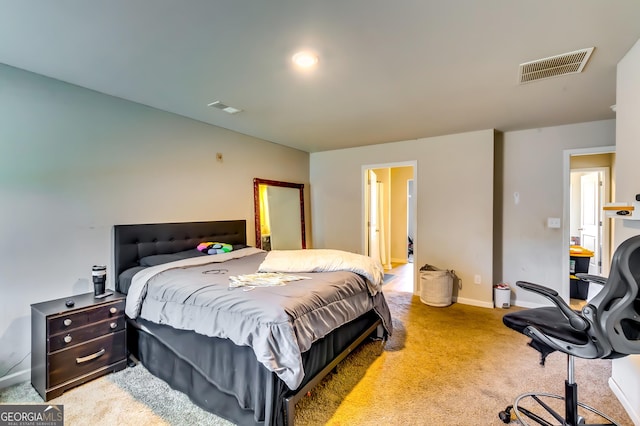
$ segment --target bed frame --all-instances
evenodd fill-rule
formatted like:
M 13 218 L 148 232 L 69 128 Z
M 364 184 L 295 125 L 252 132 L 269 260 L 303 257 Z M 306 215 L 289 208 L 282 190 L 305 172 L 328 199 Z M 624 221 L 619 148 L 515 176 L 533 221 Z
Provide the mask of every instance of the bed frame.
M 191 331 L 175 330 L 170 327 L 148 323 L 143 320 L 128 320 L 128 347 L 130 352 L 153 374 L 166 381 L 171 387 L 187 394 L 193 402 L 208 411 L 242 425 L 294 425 L 295 405 L 352 351 L 370 336 L 382 338 L 384 333 L 379 317 L 372 311 L 339 328 L 315 343 L 303 356 L 305 378 L 299 388 L 292 391 L 273 373 L 257 362 L 251 348 L 238 346 L 227 340 L 200 335 Z M 117 291 L 126 292 L 128 288 L 121 284 L 120 273 L 139 266 L 139 259 L 150 255 L 175 253 L 193 248 L 203 241 L 218 241 L 233 244 L 246 244 L 246 220 L 233 220 L 228 221 L 125 225 L 114 225 L 114 251 L 115 287 Z M 215 359 L 230 359 L 232 363 L 238 363 L 255 385 L 255 397 L 249 406 L 241 407 L 238 401 L 222 383 L 215 371 L 208 371 L 209 366 L 197 360 L 202 358 L 203 351 Z

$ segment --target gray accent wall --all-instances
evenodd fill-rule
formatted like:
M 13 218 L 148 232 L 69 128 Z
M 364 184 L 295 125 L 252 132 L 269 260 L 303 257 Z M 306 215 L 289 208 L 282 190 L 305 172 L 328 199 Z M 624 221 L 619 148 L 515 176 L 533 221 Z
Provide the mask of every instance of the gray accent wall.
M 563 179 L 563 158 L 565 150 L 615 145 L 615 119 L 544 128 L 500 133 L 489 130 L 311 154 L 311 173 L 313 209 L 313 232 L 318 246 L 337 247 L 356 252 L 363 251 L 362 167 L 378 164 L 411 161 L 418 161 L 416 189 L 417 217 L 416 253 L 414 262 L 417 269 L 426 263 L 454 270 L 461 280 L 460 287 L 454 290 L 455 301 L 489 307 L 493 304 L 492 285 L 504 281 L 513 286 L 512 297 L 515 304 L 522 306 L 538 306 L 548 304 L 547 300 L 515 288 L 516 280 L 526 280 L 552 287 L 568 298 L 570 281 L 564 275 L 563 254 L 570 242 L 563 240 L 563 229 L 547 228 L 547 217 L 563 217 L 564 184 Z M 477 274 L 481 277 L 481 284 L 474 283 Z M 517 205 L 514 196 L 515 192 L 519 195 Z M 420 291 L 417 279 L 416 294 Z
M 563 241 L 563 228 L 547 228 L 548 217 L 563 218 L 564 193 L 570 189 L 563 187 L 563 156 L 565 150 L 615 145 L 615 119 L 503 133 L 502 225 L 502 275 L 500 280 L 509 283 L 514 288 L 516 304 L 529 307 L 549 304 L 547 299 L 514 287 L 517 280 L 524 280 L 552 287 L 565 297 L 569 298 L 569 277 L 564 275 L 563 260 L 564 249 L 568 251 L 569 241 Z M 570 223 L 562 223 L 563 227 L 568 227 Z
M 95 264 L 107 264 L 108 283 L 111 288 L 112 228 L 114 224 L 246 219 L 249 243 L 254 240 L 253 179 L 257 177 L 308 184 L 310 154 L 203 123 L 3 65 L 0 67 L 0 388 L 14 380 L 27 380 L 30 363 L 30 304 L 91 291 L 91 267 Z M 215 153 L 223 153 L 222 161 L 217 161 Z M 211 115 L 224 113 L 210 108 Z
M 444 269 L 453 269 L 461 280 L 454 292 L 457 301 L 492 308 L 493 178 L 493 129 L 460 134 L 322 152 L 311 154 L 310 165 L 313 229 L 316 246 L 337 248 L 362 253 L 364 248 L 363 166 L 417 161 L 417 179 L 415 183 L 417 210 L 416 240 L 414 246 L 414 264 L 416 268 L 428 263 Z M 481 284 L 474 284 L 474 275 L 480 275 Z

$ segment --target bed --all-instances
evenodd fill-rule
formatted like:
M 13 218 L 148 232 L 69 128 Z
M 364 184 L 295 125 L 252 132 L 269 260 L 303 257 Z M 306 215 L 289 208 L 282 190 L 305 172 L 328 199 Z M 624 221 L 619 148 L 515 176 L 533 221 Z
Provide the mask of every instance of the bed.
M 385 339 L 392 332 L 390 314 L 382 292 L 376 290 L 374 272 L 356 268 L 348 271 L 320 268 L 321 272 L 279 271 L 297 263 L 286 253 L 266 252 L 246 245 L 246 220 L 123 225 L 114 225 L 114 262 L 116 290 L 127 295 L 128 349 L 150 372 L 168 383 L 171 387 L 187 394 L 193 402 L 206 410 L 240 425 L 293 425 L 296 402 L 309 391 L 344 358 L 367 338 Z M 204 241 L 225 243 L 225 251 L 211 255 L 195 248 Z M 260 278 L 268 276 L 280 281 L 245 282 L 245 278 L 255 279 L 255 273 L 261 268 Z M 324 252 L 304 250 L 301 255 Z

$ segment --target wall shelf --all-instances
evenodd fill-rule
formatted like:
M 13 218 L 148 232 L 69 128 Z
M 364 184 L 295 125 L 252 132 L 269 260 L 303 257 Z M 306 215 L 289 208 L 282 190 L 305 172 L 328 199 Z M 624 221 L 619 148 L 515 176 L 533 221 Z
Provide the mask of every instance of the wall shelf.
M 605 204 L 603 208 L 606 217 L 622 219 L 631 220 L 640 220 L 640 202 L 635 201 L 630 203 L 613 203 Z

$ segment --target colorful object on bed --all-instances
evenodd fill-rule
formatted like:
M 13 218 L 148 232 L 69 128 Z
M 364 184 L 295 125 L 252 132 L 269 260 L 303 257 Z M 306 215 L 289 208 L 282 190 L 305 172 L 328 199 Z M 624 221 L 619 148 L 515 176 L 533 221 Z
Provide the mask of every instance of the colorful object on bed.
M 198 251 L 209 254 L 218 254 L 231 252 L 233 249 L 233 245 L 229 244 L 217 242 L 203 242 L 197 245 L 197 249 Z

